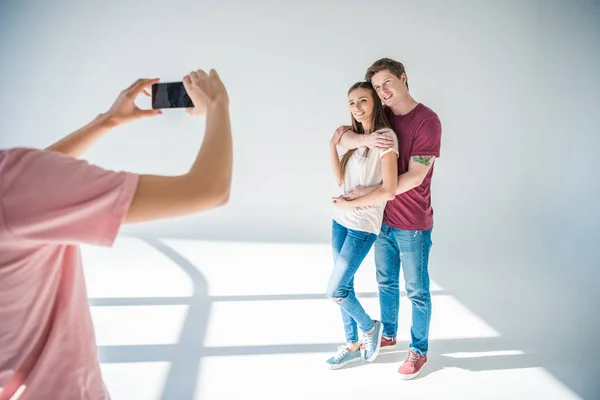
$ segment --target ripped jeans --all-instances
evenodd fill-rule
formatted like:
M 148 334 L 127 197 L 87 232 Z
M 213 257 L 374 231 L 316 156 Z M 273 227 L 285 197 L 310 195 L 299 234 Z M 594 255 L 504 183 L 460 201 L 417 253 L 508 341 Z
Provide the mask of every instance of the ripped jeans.
M 346 228 L 334 220 L 332 225 L 332 244 L 334 267 L 327 287 L 326 296 L 332 299 L 342 299 L 338 303 L 341 309 L 342 317 L 347 343 L 357 343 L 359 339 L 357 327 L 363 332 L 368 332 L 375 326 L 372 319 L 365 311 L 355 295 L 354 286 L 354 276 L 363 261 L 373 245 L 378 236 L 373 233 L 354 230 Z

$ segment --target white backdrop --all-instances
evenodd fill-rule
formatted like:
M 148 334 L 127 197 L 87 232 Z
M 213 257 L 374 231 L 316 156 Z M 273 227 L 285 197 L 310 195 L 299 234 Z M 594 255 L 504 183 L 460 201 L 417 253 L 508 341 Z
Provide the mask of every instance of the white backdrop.
M 128 227 L 124 232 L 153 234 L 159 237 L 302 242 L 328 242 L 331 210 L 329 196 L 336 193 L 329 167 L 327 142 L 336 127 L 349 122 L 346 100 L 347 87 L 363 78 L 366 68 L 377 58 L 390 57 L 405 62 L 412 95 L 439 113 L 443 125 L 442 156 L 436 163 L 433 192 L 436 223 L 431 268 L 433 277 L 507 337 L 538 353 L 541 364 L 582 396 L 600 392 L 592 377 L 600 376 L 596 337 L 600 330 L 594 305 L 599 303 L 600 265 L 595 247 L 600 239 L 598 196 L 600 187 L 595 157 L 600 149 L 600 4 L 594 0 L 426 1 L 218 1 L 34 1 L 1 1 L 0 6 L 0 147 L 45 146 L 106 110 L 120 90 L 139 77 L 160 77 L 163 81 L 176 80 L 195 68 L 217 68 L 230 93 L 235 152 L 234 180 L 230 204 L 221 209 L 199 216 Z M 202 137 L 204 120 L 192 119 L 180 111 L 170 111 L 158 119 L 140 121 L 105 136 L 86 158 L 105 167 L 139 172 L 176 174 L 185 171 L 194 159 Z

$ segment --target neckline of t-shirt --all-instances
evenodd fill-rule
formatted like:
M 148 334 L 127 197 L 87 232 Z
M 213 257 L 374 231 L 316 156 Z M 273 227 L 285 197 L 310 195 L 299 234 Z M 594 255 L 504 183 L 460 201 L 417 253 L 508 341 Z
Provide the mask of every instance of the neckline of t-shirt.
M 393 117 L 398 118 L 405 118 L 409 116 L 414 113 L 417 109 L 418 108 L 420 108 L 424 105 L 420 102 L 417 102 L 417 103 L 413 109 L 407 113 L 403 115 L 398 115 L 394 114 L 392 110 L 388 106 L 388 108 L 391 113 Z

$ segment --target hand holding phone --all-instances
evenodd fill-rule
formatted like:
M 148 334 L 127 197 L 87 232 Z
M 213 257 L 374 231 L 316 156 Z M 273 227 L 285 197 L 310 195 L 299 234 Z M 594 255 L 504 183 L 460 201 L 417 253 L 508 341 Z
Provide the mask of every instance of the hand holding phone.
M 220 102 L 228 106 L 229 102 L 228 94 L 217 72 L 212 68 L 208 74 L 203 70 L 194 71 L 183 78 L 183 83 L 187 92 L 193 101 L 194 107 L 188 109 L 188 113 L 195 116 L 200 115 L 204 115 L 210 105 L 216 102 Z
M 145 110 L 138 108 L 134 101 L 141 93 L 147 96 L 151 96 L 147 91 L 148 88 L 158 83 L 160 79 L 139 79 L 121 92 L 109 110 L 103 114 L 105 118 L 109 119 L 113 125 L 119 125 L 128 123 L 139 118 L 160 115 L 162 111 L 158 110 Z

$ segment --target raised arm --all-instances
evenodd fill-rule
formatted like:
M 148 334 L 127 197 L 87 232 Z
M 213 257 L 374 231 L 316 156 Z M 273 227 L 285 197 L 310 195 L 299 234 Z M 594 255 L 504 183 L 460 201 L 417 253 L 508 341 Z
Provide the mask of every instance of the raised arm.
M 126 223 L 132 223 L 186 215 L 214 208 L 224 204 L 228 201 L 232 178 L 233 156 L 228 94 L 217 73 L 211 70 L 209 75 L 199 69 L 183 79 L 184 85 L 195 106 L 189 113 L 193 115 L 201 115 L 206 113 L 206 125 L 205 136 L 197 157 L 189 172 L 181 176 L 171 177 L 166 176 L 144 175 L 140 176 L 139 183 L 125 220 Z
M 211 209 L 224 204 L 228 201 L 232 177 L 232 142 L 229 112 L 229 100 L 226 90 L 217 73 L 211 70 L 210 75 L 199 69 L 185 77 L 182 81 L 195 106 L 187 112 L 196 116 L 206 115 L 206 128 L 203 142 L 195 162 L 186 174 L 178 176 L 140 175 L 138 186 L 125 219 L 126 224 L 186 215 Z M 161 110 L 141 110 L 134 103 L 135 98 L 141 94 L 149 95 L 146 90 L 159 79 L 140 79 L 121 92 L 114 104 L 107 112 L 98 116 L 95 120 L 45 149 L 76 157 L 81 154 L 99 138 L 114 127 L 125 124 L 145 116 L 159 115 Z
M 107 113 L 99 114 L 94 120 L 49 146 L 44 150 L 53 151 L 76 158 L 79 157 L 103 136 L 115 127 L 141 117 L 148 117 L 163 114 L 160 110 L 148 109 L 150 110 L 143 110 L 137 107 L 133 101 L 138 94 L 143 94 L 147 96 L 152 96 L 147 92 L 146 88 L 159 81 L 159 79 L 140 79 L 126 89 L 122 91 L 112 107 Z
M 206 132 L 196 160 L 187 173 L 177 176 L 140 175 L 124 171 L 110 171 L 81 160 L 53 151 L 43 151 L 31 149 L 12 149 L 1 154 L 3 161 L 0 179 L 0 214 L 5 216 L 5 224 L 15 237 L 41 242 L 62 243 L 85 243 L 106 246 L 112 245 L 123 223 L 139 222 L 186 215 L 213 208 L 226 203 L 229 196 L 232 177 L 232 142 L 229 115 L 229 100 L 225 89 L 216 72 L 211 71 L 209 75 L 199 69 L 184 78 L 185 87 L 195 107 L 187 110 L 191 115 L 206 115 Z M 124 122 L 114 110 L 107 114 L 107 121 L 112 126 Z M 122 102 L 133 101 L 134 96 L 126 96 Z M 133 86 L 131 90 L 141 90 L 141 84 Z

